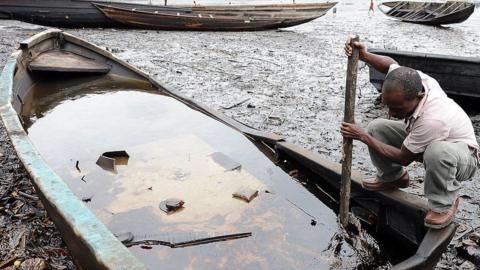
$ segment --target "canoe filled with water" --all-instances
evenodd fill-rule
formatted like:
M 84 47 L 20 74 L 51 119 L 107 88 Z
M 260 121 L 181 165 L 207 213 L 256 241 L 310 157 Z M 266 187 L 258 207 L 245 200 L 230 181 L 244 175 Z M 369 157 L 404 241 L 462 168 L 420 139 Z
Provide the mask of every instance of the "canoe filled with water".
M 31 175 L 40 198 L 63 236 L 77 263 L 86 269 L 115 269 L 120 266 L 130 269 L 184 268 L 205 269 L 313 269 L 388 266 L 406 259 L 420 246 L 419 253 L 401 264 L 434 265 L 454 233 L 455 225 L 436 232 L 426 231 L 423 225 L 425 203 L 399 191 L 373 194 L 361 190 L 358 173 L 352 175 L 352 212 L 360 217 L 380 235 L 389 235 L 404 247 L 404 253 L 389 253 L 388 242 L 377 243 L 375 239 L 363 233 L 352 237 L 360 241 L 346 241 L 343 231 L 337 222 L 336 209 L 338 194 L 338 164 L 323 160 L 314 154 L 284 141 L 283 137 L 255 130 L 164 87 L 146 74 L 90 43 L 58 30 L 49 30 L 21 43 L 19 50 L 10 58 L 0 79 L 0 114 L 20 158 Z

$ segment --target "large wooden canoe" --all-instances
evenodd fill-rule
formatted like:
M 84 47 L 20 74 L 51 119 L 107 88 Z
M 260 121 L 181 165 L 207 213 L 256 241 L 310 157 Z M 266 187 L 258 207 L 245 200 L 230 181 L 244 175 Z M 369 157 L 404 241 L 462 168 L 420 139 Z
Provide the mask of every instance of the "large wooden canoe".
M 265 5 L 234 5 L 212 6 L 166 6 L 139 4 L 100 0 L 96 1 L 84 0 L 0 0 L 0 19 L 14 19 L 36 24 L 59 27 L 127 27 L 131 25 L 124 22 L 119 22 L 106 17 L 93 3 L 109 5 L 121 9 L 145 12 L 165 14 L 177 14 L 187 15 L 192 12 L 196 15 L 201 14 L 205 16 L 213 15 L 218 16 L 225 16 L 260 19 L 269 19 L 269 22 L 258 22 L 258 25 L 264 27 L 274 22 L 281 27 L 286 27 L 306 22 L 322 16 L 332 7 L 336 4 L 336 2 L 326 3 L 299 4 Z M 171 16 L 166 18 L 171 21 Z M 238 20 L 233 17 L 232 20 Z M 137 23 L 136 27 L 140 27 Z
M 36 24 L 58 27 L 118 27 L 119 24 L 104 16 L 92 3 L 92 1 L 80 0 L 0 0 L 0 18 L 7 19 L 13 19 Z M 94 2 L 103 3 L 114 4 L 119 7 L 134 9 L 139 9 L 149 11 L 158 11 L 167 12 L 172 11 L 179 12 L 188 12 L 192 10 L 188 8 L 181 8 L 166 6 L 160 6 L 137 4 L 130 4 L 130 3 L 106 1 L 99 0 Z
M 164 86 L 148 75 L 92 44 L 59 30 L 47 30 L 21 43 L 19 48 L 8 60 L 0 77 L 0 115 L 19 158 L 32 177 L 37 192 L 49 214 L 56 224 L 75 260 L 82 269 L 183 269 L 188 266 L 197 269 L 230 268 L 295 269 L 323 269 L 337 267 L 355 268 L 369 256 L 359 257 L 360 249 L 348 247 L 348 242 L 335 243 L 339 229 L 334 212 L 338 210 L 341 165 L 285 141 L 283 137 L 247 127 Z M 455 233 L 455 223 L 441 230 L 428 230 L 422 225 L 427 209 L 426 201 L 399 190 L 373 193 L 362 190 L 360 182 L 364 176 L 354 170 L 352 174 L 352 209 L 384 247 L 392 243 L 394 269 L 432 269 Z M 183 211 L 167 215 L 158 207 L 170 194 L 185 201 Z M 260 191 L 250 204 L 231 197 L 236 187 L 246 187 Z M 124 158 L 106 172 L 101 161 L 122 153 Z M 92 122 L 100 125 L 91 128 Z
M 410 1 L 392 1 L 390 2 L 385 2 L 379 5 L 379 9 L 387 16 L 408 22 L 432 25 L 440 25 L 460 23 L 469 18 L 474 11 L 475 7 L 474 3 L 463 1 L 456 1 L 436 2 L 428 1 L 424 2 Z
M 394 59 L 401 65 L 420 70 L 436 79 L 447 94 L 461 96 L 480 98 L 480 58 L 424 53 L 402 51 L 378 49 L 369 49 L 369 51 L 376 54 L 388 56 Z M 380 92 L 386 74 L 381 73 L 370 66 L 370 81 Z
M 104 15 L 112 20 L 130 27 L 153 29 L 160 30 L 215 31 L 255 31 L 273 29 L 284 27 L 288 27 L 308 22 L 324 15 L 324 12 L 320 13 L 310 12 L 305 13 L 277 12 L 258 11 L 254 12 L 234 11 L 229 11 L 228 14 L 218 13 L 199 12 L 185 13 L 181 12 L 173 13 L 156 12 L 134 9 L 123 8 L 115 5 L 94 4 L 104 13 Z

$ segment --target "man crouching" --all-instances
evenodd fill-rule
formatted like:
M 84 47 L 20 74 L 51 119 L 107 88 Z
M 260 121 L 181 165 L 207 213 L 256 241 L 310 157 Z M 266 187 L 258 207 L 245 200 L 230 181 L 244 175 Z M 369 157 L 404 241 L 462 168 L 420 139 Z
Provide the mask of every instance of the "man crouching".
M 387 106 L 389 115 L 402 120 L 398 121 L 382 119 L 377 119 L 368 124 L 366 132 L 359 125 L 343 122 L 341 128 L 341 134 L 346 138 L 351 138 L 367 144 L 373 165 L 377 168 L 377 178 L 363 180 L 362 185 L 366 190 L 377 191 L 395 188 L 407 188 L 410 181 L 408 172 L 403 168 L 415 160 L 423 161 L 425 169 L 424 190 L 430 209 L 425 218 L 425 226 L 438 229 L 442 228 L 451 223 L 458 206 L 459 202 L 457 193 L 461 186 L 461 181 L 467 180 L 473 177 L 480 161 L 479 148 L 470 119 L 460 106 L 447 96 L 435 79 L 419 71 L 406 67 L 400 67 L 392 58 L 369 53 L 361 42 L 357 42 L 353 45 L 358 48 L 360 59 L 379 71 L 387 74 L 382 89 L 382 103 Z M 345 46 L 345 52 L 348 57 L 353 53 L 349 39 Z

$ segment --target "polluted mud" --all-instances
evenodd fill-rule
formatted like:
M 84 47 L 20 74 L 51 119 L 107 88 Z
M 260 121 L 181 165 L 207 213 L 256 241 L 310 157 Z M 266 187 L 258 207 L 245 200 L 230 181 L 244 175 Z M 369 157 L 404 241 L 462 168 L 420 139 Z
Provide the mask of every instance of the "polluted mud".
M 238 132 L 159 91 L 149 88 L 147 84 L 136 81 L 131 82 L 119 76 L 77 78 L 74 82 L 51 79 L 36 82 L 24 99 L 21 115 L 30 139 L 45 161 L 67 184 L 74 193 L 85 202 L 87 206 L 115 235 L 120 235 L 129 250 L 151 269 L 161 265 L 169 269 L 192 267 L 196 269 L 220 269 L 227 266 L 238 269 L 323 269 L 333 267 L 354 268 L 367 267 L 369 262 L 349 243 L 335 243 L 342 234 L 334 211 L 325 205 L 286 172 L 279 167 L 252 142 Z M 99 157 L 112 160 L 114 166 L 106 166 L 104 162 L 99 164 Z M 378 244 L 370 238 L 378 253 Z M 128 242 L 125 234 L 133 236 Z M 385 266 L 390 265 L 388 261 L 382 261 Z
M 342 49 L 347 35 L 356 33 L 369 47 L 476 57 L 480 56 L 480 14 L 478 10 L 464 23 L 442 27 L 435 27 L 405 23 L 388 18 L 377 9 L 372 16 L 368 16 L 369 1 L 342 1 L 337 5 L 335 14 L 331 11 L 325 16 L 307 24 L 282 30 L 250 33 L 172 32 L 137 30 L 97 29 L 66 29 L 71 33 L 105 48 L 122 59 L 140 68 L 193 99 L 223 112 L 234 119 L 259 129 L 278 133 L 287 137 L 289 142 L 298 144 L 331 160 L 341 161 L 341 138 L 338 127 L 343 117 L 343 97 L 345 82 L 346 60 Z M 9 234 L 2 234 L 1 245 L 7 247 L 12 239 L 16 237 L 18 224 L 26 225 L 25 237 L 28 254 L 17 247 L 0 248 L 0 263 L 15 257 L 21 260 L 28 258 L 43 258 L 53 263 L 52 269 L 58 266 L 55 262 L 63 261 L 62 267 L 73 267 L 65 247 L 53 225 L 39 205 L 42 216 L 19 221 L 11 214 L 2 214 L 1 228 Z M 458 231 L 436 269 L 475 269 L 478 259 L 479 244 L 475 237 L 480 227 L 480 201 L 477 195 L 480 185 L 480 178 L 478 174 L 470 181 L 466 181 L 460 193 L 461 203 L 456 220 L 459 225 Z M 5 189 L 10 200 L 28 200 L 23 198 L 15 199 L 11 192 L 19 190 L 35 196 L 29 177 L 22 168 L 2 127 L 1 144 L 4 155 L 1 159 L 3 168 L 10 168 L 12 174 L 2 174 L 0 196 Z M 364 126 L 373 119 L 387 116 L 385 109 L 378 101 L 378 93 L 368 81 L 368 67 L 360 63 L 358 82 L 356 120 Z M 40 26 L 8 20 L 0 22 L 0 66 L 4 66 L 6 57 L 16 48 L 19 42 L 45 29 Z M 353 167 L 373 176 L 375 171 L 370 162 L 367 149 L 361 144 L 354 143 Z M 411 186 L 405 191 L 423 197 L 423 169 L 421 163 L 413 163 L 408 169 L 413 180 Z M 470 116 L 478 139 L 480 134 L 480 117 L 476 100 L 469 99 L 463 104 Z M 95 161 L 103 152 L 126 149 L 121 144 L 118 148 L 100 151 L 91 157 Z M 174 176 L 180 182 L 189 176 L 179 170 Z M 85 195 L 86 204 L 97 203 L 91 193 Z M 253 236 L 225 242 L 236 246 L 238 241 L 249 241 Z M 258 203 L 263 194 L 248 203 L 238 200 L 243 206 Z M 73 172 L 78 173 L 75 167 L 76 160 L 66 159 Z M 167 198 L 155 198 L 152 208 L 157 211 L 160 201 Z M 130 166 L 130 162 L 125 166 L 118 166 L 120 172 Z M 79 167 L 83 173 L 84 162 L 79 160 Z M 81 178 L 77 180 L 84 185 L 88 178 Z M 191 203 L 185 199 L 186 210 Z M 7 204 L 2 200 L 2 208 Z M 45 221 L 49 226 L 41 226 Z M 139 251 L 142 246 L 135 246 Z

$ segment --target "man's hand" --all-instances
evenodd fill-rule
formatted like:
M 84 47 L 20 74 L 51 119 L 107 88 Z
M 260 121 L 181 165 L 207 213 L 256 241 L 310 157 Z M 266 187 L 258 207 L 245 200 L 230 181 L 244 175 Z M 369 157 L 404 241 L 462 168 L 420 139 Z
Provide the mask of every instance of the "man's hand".
M 395 60 L 387 56 L 378 55 L 374 54 L 368 52 L 365 45 L 361 42 L 353 42 L 353 46 L 359 49 L 359 59 L 364 62 L 370 65 L 374 68 L 382 73 L 386 74 L 388 71 L 391 64 L 399 64 Z M 351 40 L 351 36 L 346 41 L 344 49 L 346 56 L 350 57 L 353 52 L 353 48 L 350 44 Z
M 370 136 L 365 132 L 363 128 L 362 128 L 358 125 L 354 123 L 352 123 L 342 122 L 341 128 L 340 131 L 343 137 L 348 138 L 350 138 L 355 140 L 359 140 L 363 142 L 365 142 L 367 137 Z
M 355 42 L 353 43 L 354 47 L 355 47 L 359 49 L 359 55 L 360 59 L 362 59 L 366 52 L 366 47 L 363 43 L 359 42 Z M 346 56 L 350 57 L 352 55 L 353 51 L 353 49 L 350 43 L 351 43 L 351 37 L 348 37 L 347 41 L 346 41 L 344 49 Z

